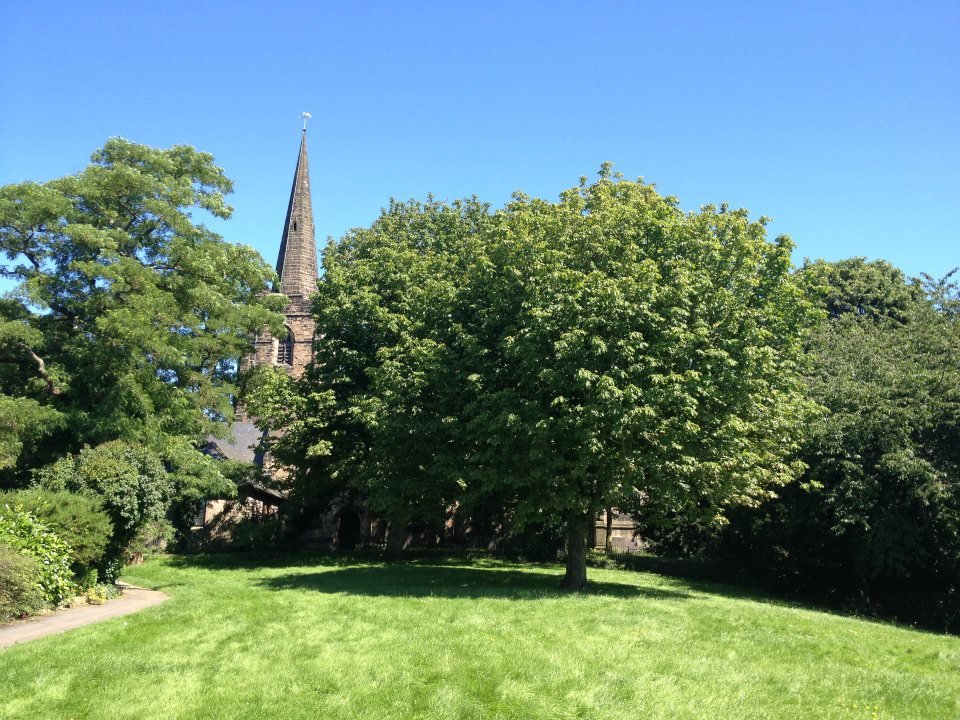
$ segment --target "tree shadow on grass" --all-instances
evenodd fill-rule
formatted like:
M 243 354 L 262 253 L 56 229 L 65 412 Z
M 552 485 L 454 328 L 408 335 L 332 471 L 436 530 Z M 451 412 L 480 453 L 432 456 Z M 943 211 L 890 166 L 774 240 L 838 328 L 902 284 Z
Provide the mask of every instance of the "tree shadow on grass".
M 372 550 L 359 550 L 348 553 L 316 552 L 298 552 L 278 551 L 258 553 L 252 552 L 222 552 L 173 555 L 168 557 L 167 564 L 180 569 L 190 569 L 244 571 L 254 571 L 264 568 L 287 567 L 343 567 L 354 566 L 359 563 L 378 562 L 381 554 Z
M 166 563 L 175 568 L 256 573 L 264 569 L 336 568 L 343 580 L 337 582 L 330 573 L 292 574 L 279 576 L 260 584 L 277 589 L 284 587 L 372 595 L 440 595 L 434 582 L 410 591 L 394 573 L 416 568 L 431 568 L 438 573 L 443 569 L 453 568 L 466 572 L 487 570 L 490 578 L 510 573 L 528 580 L 528 584 L 499 582 L 494 579 L 487 593 L 475 592 L 472 596 L 506 596 L 505 589 L 510 589 L 514 596 L 526 594 L 568 596 L 568 592 L 559 589 L 559 575 L 516 570 L 516 562 L 497 557 L 483 550 L 416 550 L 407 553 L 403 563 L 384 565 L 381 551 L 366 548 L 347 552 L 286 550 L 198 553 L 168 556 Z M 726 577 L 705 576 L 690 569 L 693 562 L 657 558 L 650 556 L 628 556 L 619 563 L 605 564 L 600 567 L 643 572 L 670 577 L 675 589 L 645 588 L 629 584 L 589 582 L 587 594 L 606 595 L 686 598 L 696 594 L 707 594 L 791 607 L 825 608 L 782 597 L 748 585 L 740 585 Z M 524 568 L 554 571 L 561 567 L 556 563 L 523 563 Z M 357 582 L 359 574 L 364 574 L 363 584 Z M 447 591 L 446 596 L 457 596 Z
M 343 567 L 317 573 L 292 573 L 264 579 L 257 584 L 271 590 L 307 590 L 331 594 L 340 593 L 371 596 L 460 598 L 500 598 L 514 600 L 574 597 L 577 595 L 560 589 L 560 575 L 503 568 L 424 564 L 405 564 L 401 565 Z M 591 581 L 582 595 L 603 596 L 624 598 L 639 597 L 677 601 L 691 596 L 678 590 L 642 587 L 630 584 Z

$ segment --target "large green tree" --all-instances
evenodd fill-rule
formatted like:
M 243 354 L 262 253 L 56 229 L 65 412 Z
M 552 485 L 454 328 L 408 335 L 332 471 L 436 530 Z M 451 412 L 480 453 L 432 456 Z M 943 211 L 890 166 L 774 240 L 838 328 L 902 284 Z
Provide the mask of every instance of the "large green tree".
M 445 205 L 441 203 L 393 203 L 369 229 L 359 229 L 327 248 L 324 257 L 324 274 L 312 302 L 317 323 L 316 360 L 299 383 L 272 368 L 259 368 L 252 380 L 256 389 L 248 393 L 250 409 L 264 427 L 284 431 L 267 439 L 276 461 L 286 466 L 296 490 L 292 501 L 316 512 L 337 497 L 361 495 L 368 506 L 387 520 L 389 553 L 396 558 L 409 523 L 436 524 L 463 493 L 464 445 L 468 440 L 457 414 L 463 410 L 454 390 L 462 379 L 462 364 L 456 353 L 464 331 L 451 320 L 469 265 L 485 260 L 479 229 L 492 221 L 487 207 L 474 200 Z
M 800 334 L 810 321 L 811 305 L 791 277 L 789 239 L 766 240 L 763 221 L 751 222 L 745 212 L 713 207 L 687 214 L 648 185 L 616 178 L 605 168 L 599 181 L 568 190 L 557 204 L 520 195 L 497 213 L 477 202 L 392 204 L 370 229 L 353 232 L 328 250 L 315 308 L 321 333 L 315 364 L 280 420 L 298 428 L 282 440 L 290 459 L 316 456 L 315 475 L 337 472 L 344 482 L 358 482 L 376 509 L 400 520 L 460 503 L 463 512 L 496 508 L 501 522 L 515 532 L 533 524 L 564 525 L 567 536 L 567 588 L 584 587 L 587 528 L 599 511 L 611 506 L 664 519 L 684 508 L 721 523 L 726 505 L 756 502 L 798 472 L 785 458 L 797 445 L 797 425 L 807 412 L 799 380 Z
M 738 516 L 713 550 L 757 563 L 781 577 L 790 577 L 822 596 L 829 596 L 868 611 L 878 611 L 942 629 L 960 628 L 960 365 L 960 296 L 953 280 L 910 279 L 884 261 L 867 262 L 857 258 L 836 263 L 816 263 L 802 271 L 826 281 L 823 300 L 832 317 L 812 331 L 809 342 L 810 363 L 807 380 L 810 396 L 826 410 L 809 429 L 800 456 L 808 466 L 803 481 L 774 501 Z
M 186 146 L 156 149 L 115 138 L 94 154 L 90 165 L 79 173 L 44 183 L 28 182 L 0 187 L 0 274 L 17 284 L 0 302 L 0 479 L 6 485 L 24 484 L 32 469 L 84 446 L 119 440 L 144 448 L 162 460 L 183 495 L 230 491 L 221 472 L 196 449 L 208 434 L 223 434 L 232 412 L 237 360 L 249 349 L 251 335 L 264 326 L 280 327 L 282 298 L 267 295 L 274 273 L 252 248 L 227 243 L 193 215 L 227 218 L 232 211 L 224 200 L 232 185 L 210 155 Z
M 875 321 L 889 319 L 902 323 L 911 319 L 915 310 L 928 300 L 922 283 L 915 279 L 908 278 L 899 268 L 884 260 L 867 261 L 864 257 L 854 257 L 834 262 L 822 261 L 808 262 L 798 271 L 816 297 L 816 301 L 826 310 L 828 319 L 838 319 L 848 315 Z
M 685 213 L 650 186 L 603 176 L 598 182 L 565 192 L 558 204 L 518 197 L 500 216 L 489 246 L 491 260 L 468 285 L 467 307 L 488 307 L 487 321 L 477 324 L 478 355 L 466 411 L 474 442 L 468 460 L 478 491 L 507 499 L 520 523 L 532 522 L 545 516 L 564 519 L 567 530 L 567 587 L 584 585 L 587 529 L 601 510 L 613 506 L 656 520 L 668 518 L 681 508 L 720 523 L 727 505 L 753 503 L 793 477 L 798 469 L 786 461 L 806 409 L 799 382 L 800 333 L 809 319 L 810 307 L 790 278 L 790 241 L 783 237 L 768 243 L 762 222 L 751 222 L 745 212 L 707 206 L 697 213 Z

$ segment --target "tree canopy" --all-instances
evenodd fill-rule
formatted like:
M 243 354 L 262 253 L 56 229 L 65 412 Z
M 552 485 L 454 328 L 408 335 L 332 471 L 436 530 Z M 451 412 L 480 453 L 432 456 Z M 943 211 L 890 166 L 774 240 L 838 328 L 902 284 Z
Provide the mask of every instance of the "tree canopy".
M 587 526 L 601 509 L 613 506 L 663 519 L 683 508 L 720 522 L 726 505 L 756 502 L 796 475 L 800 466 L 788 462 L 808 407 L 800 385 L 801 332 L 811 321 L 813 307 L 791 273 L 789 238 L 767 241 L 763 220 L 751 222 L 746 211 L 710 206 L 689 214 L 645 183 L 624 181 L 604 168 L 598 181 L 568 190 L 557 204 L 520 195 L 496 213 L 478 201 L 393 203 L 369 229 L 354 231 L 327 249 L 315 310 L 320 336 L 315 364 L 296 389 L 278 375 L 263 383 L 279 401 L 257 409 L 269 426 L 293 429 L 275 441 L 276 454 L 297 470 L 301 484 L 358 488 L 375 509 L 401 526 L 420 512 L 436 515 L 458 503 L 465 512 L 494 508 L 501 524 L 514 530 L 543 521 L 567 527 L 567 587 L 584 586 Z
M 731 561 L 784 590 L 842 603 L 862 611 L 879 612 L 944 630 L 960 628 L 960 368 L 955 360 L 960 352 L 960 299 L 953 279 L 909 278 L 886 262 L 856 259 L 808 264 L 801 271 L 829 315 L 808 332 L 805 380 L 808 396 L 822 408 L 805 431 L 797 456 L 807 467 L 800 481 L 759 507 L 735 512 L 729 527 L 718 534 L 704 531 L 694 520 L 684 519 L 679 530 L 661 537 L 662 550 L 686 549 Z
M 283 298 L 267 294 L 275 274 L 252 248 L 228 243 L 194 218 L 194 213 L 226 219 L 232 213 L 224 198 L 233 186 L 210 156 L 185 145 L 159 150 L 114 137 L 92 156 L 92 164 L 77 174 L 42 183 L 28 182 L 0 187 L 0 274 L 18 284 L 0 303 L 0 482 L 7 485 L 24 484 L 31 470 L 85 446 L 120 440 L 146 449 L 161 460 L 185 493 L 231 492 L 215 465 L 198 452 L 198 444 L 209 434 L 223 435 L 231 418 L 237 360 L 250 349 L 250 336 L 265 326 L 280 327 Z
M 898 268 L 883 260 L 868 261 L 861 256 L 833 262 L 819 261 L 805 263 L 800 272 L 807 277 L 807 285 L 819 293 L 818 302 L 822 304 L 829 318 L 836 319 L 848 313 L 874 320 L 885 318 L 903 322 L 908 320 L 911 312 L 925 299 L 924 287 L 918 280 L 909 278 Z

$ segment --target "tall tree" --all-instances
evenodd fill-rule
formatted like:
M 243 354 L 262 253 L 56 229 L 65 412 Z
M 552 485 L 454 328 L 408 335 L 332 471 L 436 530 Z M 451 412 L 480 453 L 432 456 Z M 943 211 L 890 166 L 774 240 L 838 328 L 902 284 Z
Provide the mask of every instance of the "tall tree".
M 346 481 L 360 484 L 376 509 L 400 519 L 460 502 L 462 509 L 499 507 L 501 521 L 516 531 L 539 523 L 567 527 L 567 588 L 585 586 L 587 529 L 598 512 L 612 506 L 661 518 L 688 507 L 719 523 L 726 504 L 755 502 L 798 472 L 784 457 L 797 445 L 796 427 L 806 410 L 799 379 L 800 332 L 810 321 L 811 305 L 790 277 L 790 240 L 767 241 L 762 222 L 750 222 L 746 212 L 712 207 L 688 214 L 644 183 L 623 181 L 605 168 L 599 181 L 568 190 L 556 204 L 519 195 L 503 210 L 491 213 L 481 202 L 392 204 L 370 229 L 353 232 L 328 250 L 315 309 L 323 337 L 317 345 L 317 364 L 301 384 L 299 414 L 283 418 L 308 432 L 282 440 L 293 459 L 315 453 Z M 351 448 L 338 457 L 338 441 Z
M 484 258 L 478 229 L 491 221 L 487 206 L 472 200 L 446 205 L 439 203 L 392 203 L 371 228 L 356 230 L 324 252 L 324 273 L 312 303 L 317 324 L 316 360 L 299 382 L 269 368 L 258 368 L 251 380 L 255 388 L 248 393 L 251 412 L 265 428 L 284 430 L 267 438 L 275 459 L 286 466 L 295 488 L 293 501 L 316 509 L 345 494 L 362 495 L 365 503 L 388 522 L 388 554 L 398 557 L 408 523 L 436 523 L 462 494 L 463 444 L 466 440 L 456 416 L 460 408 L 455 392 L 462 371 L 455 353 L 461 329 L 451 323 L 453 308 L 465 277 L 465 267 Z
M 863 263 L 856 259 L 838 263 L 842 271 L 828 273 L 827 304 L 835 302 L 850 308 L 868 306 L 872 311 L 850 310 L 836 314 L 813 331 L 809 343 L 811 364 L 807 379 L 810 394 L 826 411 L 810 428 L 800 455 L 809 467 L 802 482 L 777 500 L 743 516 L 722 541 L 721 550 L 755 558 L 761 548 L 776 548 L 759 558 L 782 574 L 799 578 L 807 587 L 856 605 L 860 610 L 880 611 L 941 629 L 960 628 L 960 369 L 955 361 L 960 351 L 960 294 L 950 277 L 938 281 L 891 276 L 887 262 Z M 862 304 L 865 295 L 874 299 Z
M 274 274 L 253 249 L 228 243 L 191 216 L 196 211 L 223 219 L 232 213 L 224 198 L 232 186 L 210 155 L 182 145 L 158 150 L 115 137 L 93 155 L 91 164 L 80 173 L 44 183 L 27 182 L 0 188 L 0 274 L 19 283 L 0 303 L 0 429 L 5 441 L 0 463 L 4 484 L 22 483 L 31 469 L 81 447 L 119 439 L 151 450 L 170 469 L 182 493 L 230 492 L 221 474 L 196 448 L 207 434 L 223 434 L 232 413 L 236 361 L 248 350 L 250 335 L 265 326 L 281 327 L 280 298 L 267 294 Z
M 717 533 L 686 520 L 657 538 L 664 550 L 701 553 L 736 563 L 777 588 L 853 607 L 862 612 L 879 612 L 945 631 L 960 628 L 960 377 L 956 359 L 960 351 L 960 297 L 953 279 L 909 278 L 888 263 L 854 258 L 834 263 L 808 263 L 799 273 L 828 314 L 808 335 L 805 378 L 810 398 L 823 408 L 808 426 L 798 456 L 808 466 L 802 479 L 760 506 L 733 512 L 729 526 Z
M 829 318 L 836 319 L 848 314 L 873 320 L 888 319 L 905 322 L 918 304 L 925 301 L 924 287 L 919 280 L 906 277 L 900 269 L 883 260 L 868 261 L 862 257 L 855 257 L 834 262 L 818 261 L 805 263 L 799 272 L 804 278 L 805 284 L 817 293 L 817 299 L 827 312 Z
M 726 505 L 756 502 L 799 470 L 787 461 L 806 410 L 798 371 L 801 331 L 809 321 L 811 308 L 790 278 L 790 241 L 784 237 L 768 243 L 762 221 L 752 223 L 745 212 L 709 206 L 688 214 L 644 183 L 622 181 L 605 171 L 598 182 L 566 191 L 557 204 L 520 196 L 500 214 L 487 242 L 490 259 L 466 285 L 464 309 L 484 308 L 483 316 L 465 324 L 476 329 L 464 415 L 473 441 L 468 458 L 469 488 L 505 499 L 520 525 L 545 516 L 564 519 L 567 529 L 567 587 L 578 588 L 586 583 L 585 555 L 587 532 L 598 512 L 612 506 L 663 521 L 681 508 L 720 523 Z

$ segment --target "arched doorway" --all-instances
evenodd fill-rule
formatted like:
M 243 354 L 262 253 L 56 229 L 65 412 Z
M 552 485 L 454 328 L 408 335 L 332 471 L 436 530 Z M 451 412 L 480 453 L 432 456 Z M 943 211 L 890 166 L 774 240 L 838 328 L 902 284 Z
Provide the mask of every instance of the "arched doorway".
M 361 519 L 358 513 L 354 509 L 347 508 L 340 513 L 337 523 L 337 548 L 340 550 L 352 550 L 356 548 L 360 542 L 361 536 Z

